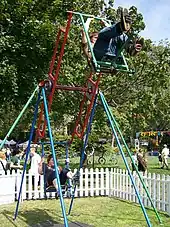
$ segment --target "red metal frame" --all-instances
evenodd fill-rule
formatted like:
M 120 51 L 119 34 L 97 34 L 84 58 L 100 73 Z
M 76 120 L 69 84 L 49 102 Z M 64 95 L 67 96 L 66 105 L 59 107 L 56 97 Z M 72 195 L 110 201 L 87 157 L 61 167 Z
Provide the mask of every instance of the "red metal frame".
M 88 88 L 84 87 L 75 87 L 63 85 L 56 85 L 56 89 L 62 90 L 75 91 L 80 91 L 85 92 L 89 89 Z
M 63 31 L 64 30 L 60 28 L 57 37 L 53 54 L 48 75 L 49 75 L 49 79 L 52 80 L 53 84 L 52 90 L 48 98 L 48 111 L 50 112 L 53 99 L 54 91 L 55 93 L 56 85 L 58 80 L 60 68 L 62 61 L 63 56 L 64 54 L 64 50 L 70 28 L 72 18 L 72 14 L 70 11 L 68 15 L 67 25 L 65 31 Z M 35 142 L 37 141 L 39 137 L 43 137 L 45 136 L 46 122 L 47 121 L 43 120 L 44 109 L 44 105 L 42 103 L 37 127 L 37 131 L 36 135 Z M 64 33 L 63 43 L 62 44 L 59 57 L 58 58 L 56 70 L 54 67 L 56 60 L 57 52 L 59 47 L 59 43 L 62 38 L 61 36 L 62 32 Z M 53 77 L 53 71 L 55 71 L 55 75 Z M 42 127 L 42 123 L 43 121 L 43 125 Z M 41 129 L 42 128 L 44 129 Z
M 89 78 L 87 82 L 87 85 L 89 80 L 94 86 L 94 90 L 90 92 L 93 92 L 89 94 L 91 95 L 91 97 L 89 105 L 87 106 L 86 113 L 84 117 L 84 121 L 80 133 L 79 131 L 81 124 L 81 118 L 83 110 L 84 105 L 88 98 L 87 93 L 88 95 L 89 91 L 88 89 L 84 94 L 83 100 L 81 101 L 80 106 L 80 110 L 78 115 L 76 121 L 73 133 L 72 132 L 72 137 L 70 141 L 71 144 L 76 134 L 79 137 L 77 138 L 83 139 L 84 133 L 88 123 L 89 118 L 94 102 L 97 91 L 98 93 L 98 88 L 101 76 L 101 72 L 98 76 L 97 80 L 95 81 L 93 81 L 92 76 L 93 78 L 93 73 L 91 73 Z
M 83 98 L 80 104 L 80 109 L 75 123 L 75 127 L 70 141 L 71 144 L 73 140 L 75 136 L 75 135 L 79 137 L 78 138 L 82 139 L 84 135 L 85 130 L 87 126 L 89 117 L 94 103 L 96 93 L 98 92 L 98 86 L 100 81 L 101 73 L 98 75 L 96 81 L 93 80 L 93 75 L 92 71 L 91 73 L 85 87 L 73 87 L 65 85 L 61 85 L 57 84 L 58 78 L 63 56 L 64 54 L 64 50 L 67 40 L 68 34 L 70 29 L 72 17 L 72 12 L 69 12 L 68 15 L 67 25 L 65 29 L 60 28 L 59 32 L 58 32 L 53 53 L 53 54 L 50 65 L 48 74 L 49 78 L 52 82 L 53 86 L 49 96 L 48 97 L 48 110 L 50 113 L 52 104 L 54 93 L 56 89 L 72 91 L 79 91 L 84 93 Z M 39 138 L 44 138 L 45 136 L 46 124 L 47 124 L 44 116 L 44 105 L 42 102 L 38 121 L 35 141 L 36 143 Z M 62 39 L 63 39 L 61 48 L 59 56 L 57 57 L 59 45 Z M 81 118 L 83 115 L 83 122 L 79 132 L 78 128 L 81 122 Z M 41 81 L 39 85 L 40 87 L 44 87 L 45 81 Z M 88 99 L 89 99 L 90 103 L 86 106 L 85 106 Z M 92 87 L 93 88 L 89 87 L 88 83 L 91 83 Z M 85 116 L 83 114 L 84 109 L 86 111 Z M 62 35 L 62 33 L 64 33 L 64 38 Z M 57 64 L 56 68 L 55 69 L 56 62 Z

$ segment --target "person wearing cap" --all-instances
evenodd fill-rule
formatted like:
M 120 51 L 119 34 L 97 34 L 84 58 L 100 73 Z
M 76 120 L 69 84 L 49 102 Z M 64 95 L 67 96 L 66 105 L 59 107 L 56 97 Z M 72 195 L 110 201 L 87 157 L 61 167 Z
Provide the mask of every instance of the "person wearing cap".
M 168 149 L 166 144 L 164 144 L 164 149 L 163 147 L 161 155 L 162 159 L 162 165 L 161 169 L 165 168 L 164 167 L 165 165 L 168 170 L 168 161 L 169 149 Z

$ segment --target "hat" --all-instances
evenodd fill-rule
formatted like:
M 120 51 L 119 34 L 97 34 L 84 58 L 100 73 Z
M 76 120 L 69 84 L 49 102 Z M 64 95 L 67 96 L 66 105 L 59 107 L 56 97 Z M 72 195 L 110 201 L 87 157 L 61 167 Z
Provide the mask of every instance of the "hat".
M 165 145 L 164 143 L 164 147 L 167 147 L 166 143 Z

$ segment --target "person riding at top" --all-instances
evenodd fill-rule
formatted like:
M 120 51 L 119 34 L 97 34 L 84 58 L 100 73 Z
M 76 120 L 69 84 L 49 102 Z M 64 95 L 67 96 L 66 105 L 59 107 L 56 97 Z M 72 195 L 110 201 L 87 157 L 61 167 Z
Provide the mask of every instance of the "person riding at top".
M 84 30 L 82 30 L 82 46 L 83 52 L 86 57 L 88 62 L 92 61 L 91 60 L 91 54 L 88 44 L 86 36 Z M 99 32 L 95 31 L 91 33 L 90 32 L 89 36 L 92 48 L 93 48 L 96 41 L 98 37 L 98 33 Z M 88 18 L 85 24 L 85 29 L 88 31 L 90 23 L 93 19 L 94 18 Z
M 97 61 L 105 60 L 111 60 L 115 58 L 120 50 L 120 48 L 124 45 L 125 50 L 132 56 L 134 56 L 141 51 L 144 45 L 144 39 L 142 38 L 137 38 L 134 40 L 128 40 L 128 37 L 127 32 L 129 32 L 131 28 L 132 20 L 129 14 L 127 9 L 123 9 L 125 11 L 121 10 L 121 18 L 120 22 L 105 27 L 97 33 L 96 32 L 91 34 L 90 39 L 91 40 L 94 54 Z M 87 45 L 87 40 L 82 35 L 82 41 L 83 49 L 84 53 L 88 59 L 91 59 L 91 54 L 88 50 L 87 52 L 88 43 Z

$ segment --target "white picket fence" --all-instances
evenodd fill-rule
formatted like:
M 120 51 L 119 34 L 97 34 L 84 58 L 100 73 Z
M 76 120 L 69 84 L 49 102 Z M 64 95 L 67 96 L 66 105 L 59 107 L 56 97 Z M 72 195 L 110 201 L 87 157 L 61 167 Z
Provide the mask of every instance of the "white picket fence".
M 125 200 L 132 201 L 138 204 L 138 200 L 133 186 L 126 170 L 118 169 L 102 169 L 95 168 L 97 169 L 89 169 L 81 170 L 80 183 L 76 190 L 75 197 L 102 196 L 111 196 L 119 198 Z M 170 216 L 170 176 L 161 175 L 157 174 L 148 174 L 142 176 L 147 187 L 150 195 L 155 206 L 159 210 L 166 211 Z M 0 176 L 0 204 L 5 204 L 14 202 L 18 197 L 21 181 L 21 172 L 16 173 L 12 173 L 5 176 Z M 43 183 L 44 181 L 43 176 L 40 176 L 40 185 L 36 183 L 33 185 L 31 173 L 26 173 L 24 178 L 21 196 L 21 200 L 40 199 L 44 199 L 44 187 Z M 146 193 L 143 188 L 138 176 L 134 172 L 134 180 L 139 192 L 144 205 L 150 207 L 151 205 Z M 51 193 L 47 193 L 47 197 L 55 198 L 55 193 L 53 192 Z M 38 182 L 39 176 L 35 176 L 34 182 Z M 76 170 L 73 171 L 76 172 Z

